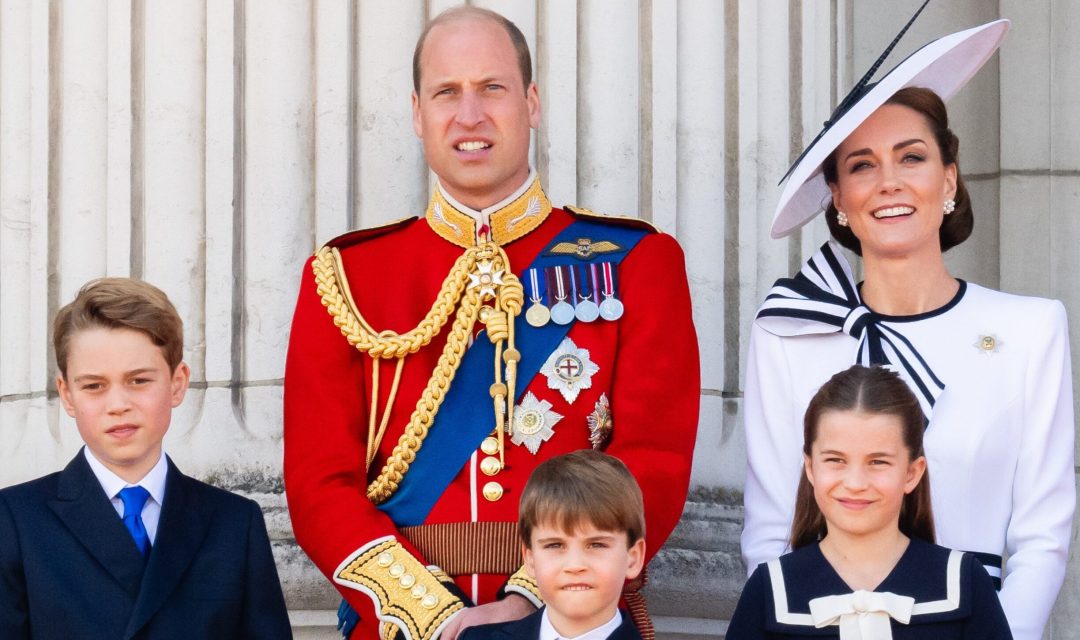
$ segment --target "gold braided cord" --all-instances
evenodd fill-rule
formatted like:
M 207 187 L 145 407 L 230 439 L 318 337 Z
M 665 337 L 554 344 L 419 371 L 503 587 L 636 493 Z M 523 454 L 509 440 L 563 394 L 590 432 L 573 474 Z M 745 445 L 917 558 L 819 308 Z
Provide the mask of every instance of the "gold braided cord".
M 524 304 L 524 289 L 512 272 L 505 251 L 490 241 L 468 248 L 454 264 L 429 312 L 416 328 L 403 334 L 386 331 L 376 333 L 356 308 L 337 248 L 322 247 L 312 264 L 321 301 L 348 342 L 374 359 L 399 359 L 394 381 L 377 433 L 375 432 L 377 395 L 373 395 L 368 438 L 367 462 L 369 467 L 382 439 L 397 392 L 404 358 L 430 343 L 446 323 L 451 311 L 457 309 L 445 346 L 398 442 L 379 474 L 368 486 L 367 495 L 376 505 L 386 501 L 397 489 L 423 443 L 469 345 L 472 327 L 480 317 L 488 329 L 488 336 L 496 346 L 495 379 L 491 389 L 495 407 L 497 430 L 501 438 L 507 416 L 506 401 L 512 404 L 516 385 L 516 362 L 521 357 L 514 346 L 514 321 Z M 502 273 L 502 280 L 483 286 L 469 285 L 470 275 L 475 277 Z M 378 389 L 378 362 L 373 362 L 373 393 Z M 506 385 L 503 381 L 501 363 L 506 360 Z M 493 299 L 493 308 L 483 305 L 484 300 Z
M 514 318 L 519 314 L 524 302 L 524 290 L 518 278 L 508 270 L 504 277 L 492 310 L 481 318 L 487 329 L 488 338 L 496 345 L 494 364 L 494 382 L 490 388 L 496 420 L 496 435 L 499 445 L 499 459 L 500 467 L 505 466 L 505 435 L 512 435 L 513 413 L 516 383 L 516 364 L 520 359 L 520 353 L 516 350 L 514 340 Z M 506 362 L 505 375 L 502 365 Z M 503 253 L 504 263 L 508 262 Z
M 420 448 L 449 389 L 464 353 L 468 347 L 472 328 L 481 313 L 482 303 L 480 288 L 471 287 L 466 290 L 448 337 L 446 345 L 398 443 L 389 457 L 379 475 L 368 487 L 367 495 L 376 505 L 384 502 L 395 492 Z M 494 287 L 496 310 L 487 312 L 483 319 L 486 325 L 498 318 L 500 302 L 520 311 L 524 301 L 523 287 L 510 270 L 509 260 L 502 248 L 486 242 L 476 254 L 479 259 L 491 261 L 491 272 L 503 271 L 503 282 Z M 503 336 L 489 336 L 499 350 Z M 497 376 L 494 387 L 502 383 Z M 497 413 L 497 421 L 506 417 Z M 508 324 L 513 327 L 512 317 Z
M 369 419 L 369 429 L 365 471 L 369 472 L 372 463 L 385 434 L 391 412 L 399 387 L 405 361 L 404 357 L 398 359 L 395 368 L 395 374 L 377 431 L 375 427 L 377 413 L 376 409 L 378 396 L 379 364 L 377 360 L 373 359 L 372 366 L 372 395 Z
M 402 435 L 378 476 L 368 485 L 367 496 L 374 504 L 380 504 L 393 495 L 422 445 L 460 364 L 461 359 L 468 346 L 471 330 L 478 316 L 480 306 L 479 291 L 470 288 L 465 294 L 448 336 L 447 343 Z
M 312 264 L 318 291 L 322 302 L 347 340 L 360 351 L 373 357 L 387 359 L 400 358 L 417 351 L 431 342 L 445 324 L 457 305 L 469 280 L 468 276 L 477 261 L 491 252 L 478 247 L 469 248 L 455 263 L 441 286 L 439 294 L 425 318 L 411 331 L 401 334 L 390 331 L 375 332 L 355 307 L 344 272 L 339 251 L 335 248 L 325 246 L 317 252 Z
M 371 395 L 368 416 L 369 419 L 365 470 L 366 474 L 370 469 L 371 463 L 375 456 L 377 449 L 375 442 L 377 433 L 376 424 L 377 425 L 380 370 L 379 362 L 377 360 L 372 362 L 371 387 Z M 403 357 L 398 363 L 405 361 Z
M 506 364 L 505 371 L 505 378 L 510 400 L 507 412 L 507 422 L 512 436 L 514 402 L 516 395 L 516 382 L 517 364 L 520 360 L 520 352 L 516 349 L 515 338 L 515 325 L 512 319 L 519 315 L 524 304 L 524 290 L 519 280 L 512 273 L 504 296 L 500 296 L 500 303 L 510 317 L 507 334 L 507 347 L 501 355 Z

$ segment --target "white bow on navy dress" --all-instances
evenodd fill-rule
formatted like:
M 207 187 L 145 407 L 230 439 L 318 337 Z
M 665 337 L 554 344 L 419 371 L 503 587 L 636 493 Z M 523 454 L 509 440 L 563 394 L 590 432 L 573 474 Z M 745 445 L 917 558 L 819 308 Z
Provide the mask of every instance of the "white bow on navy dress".
M 862 302 L 849 265 L 833 242 L 827 242 L 810 259 L 793 278 L 782 278 L 775 283 L 758 312 L 756 321 L 770 333 L 785 337 L 803 335 L 832 333 L 842 331 L 859 340 L 856 362 L 867 366 L 875 364 L 889 366 L 898 371 L 915 393 L 928 422 L 935 402 L 944 389 L 944 385 L 906 337 L 883 322 L 883 318 L 869 309 Z
M 817 628 L 835 625 L 839 626 L 840 640 L 892 640 L 891 620 L 894 619 L 903 624 L 908 624 L 912 615 L 914 604 L 913 598 L 888 592 L 872 592 L 860 590 L 847 594 L 821 597 L 809 601 L 811 616 Z

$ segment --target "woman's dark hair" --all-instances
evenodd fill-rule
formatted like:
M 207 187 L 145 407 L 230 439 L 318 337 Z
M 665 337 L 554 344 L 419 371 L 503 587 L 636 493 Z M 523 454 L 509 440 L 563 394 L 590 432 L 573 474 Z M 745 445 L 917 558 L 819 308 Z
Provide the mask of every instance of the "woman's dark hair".
M 945 217 L 939 231 L 940 244 L 943 252 L 965 241 L 971 234 L 973 227 L 973 214 L 970 197 L 959 171 L 959 139 L 948 127 L 948 115 L 945 105 L 938 95 L 929 89 L 914 87 L 908 87 L 898 91 L 884 103 L 908 107 L 924 116 L 933 134 L 940 152 L 943 165 L 955 164 L 957 168 L 955 211 Z M 857 254 L 862 255 L 860 243 L 849 227 L 840 226 L 837 222 L 837 210 L 831 198 L 825 211 L 825 217 L 832 236 L 843 246 Z M 836 149 L 822 163 L 823 174 L 827 184 L 837 184 L 838 175 Z
M 902 427 L 902 439 L 911 461 L 924 455 L 923 446 L 924 417 L 918 400 L 897 373 L 879 366 L 866 367 L 856 365 L 835 375 L 821 387 L 809 403 L 804 420 L 804 454 L 809 457 L 818 433 L 818 428 L 823 414 L 834 411 L 858 411 L 871 414 L 895 416 L 900 420 Z M 828 534 L 825 519 L 815 499 L 813 487 L 804 472 L 800 477 L 790 540 L 792 550 L 815 543 Z M 903 499 L 899 519 L 899 529 L 905 535 L 931 542 L 935 541 L 928 470 L 923 475 L 918 485 Z

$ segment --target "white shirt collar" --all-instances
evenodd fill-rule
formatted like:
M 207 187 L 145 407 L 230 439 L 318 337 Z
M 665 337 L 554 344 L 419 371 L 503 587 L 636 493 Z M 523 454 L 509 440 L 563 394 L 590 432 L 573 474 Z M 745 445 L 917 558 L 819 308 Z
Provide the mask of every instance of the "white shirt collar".
M 109 499 L 114 499 L 120 490 L 126 487 L 138 485 L 146 489 L 149 493 L 152 499 L 160 505 L 163 501 L 168 467 L 165 454 L 162 449 L 159 459 L 153 468 L 140 480 L 136 483 L 129 483 L 110 470 L 94 456 L 88 447 L 84 447 L 84 455 L 90 467 Z
M 464 205 L 451 196 L 447 191 L 442 188 L 441 183 L 437 183 L 436 187 L 444 198 L 448 202 L 457 210 L 470 216 L 477 221 L 477 230 L 483 225 L 490 225 L 490 215 L 506 206 L 522 196 L 529 188 L 537 175 L 535 169 L 530 167 L 529 175 L 522 185 L 504 200 L 478 211 Z
M 605 640 L 622 624 L 622 619 L 620 611 L 616 608 L 613 617 L 606 623 L 574 638 L 568 638 L 559 634 L 550 622 L 548 609 L 546 606 L 542 612 L 539 640 L 554 640 L 558 639 L 567 640 Z

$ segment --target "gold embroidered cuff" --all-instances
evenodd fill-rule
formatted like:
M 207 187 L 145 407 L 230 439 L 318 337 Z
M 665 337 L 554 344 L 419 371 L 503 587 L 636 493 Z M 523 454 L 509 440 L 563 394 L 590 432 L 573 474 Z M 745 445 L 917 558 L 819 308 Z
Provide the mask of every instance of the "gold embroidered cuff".
M 393 537 L 388 536 L 376 540 L 361 548 L 341 564 L 335 574 L 334 580 L 337 584 L 359 590 L 373 598 L 379 621 L 393 624 L 403 632 L 407 640 L 429 640 L 437 637 L 445 625 L 456 613 L 464 608 L 464 604 L 446 588 L 432 572 L 413 556 Z
M 396 640 L 398 631 L 398 627 L 391 623 L 387 622 L 380 623 L 380 640 Z
M 528 574 L 524 566 L 522 566 L 513 574 L 509 578 L 504 588 L 505 593 L 515 593 L 523 596 L 529 600 L 535 607 L 540 608 L 544 606 L 544 602 L 541 596 L 538 585 L 535 579 Z

